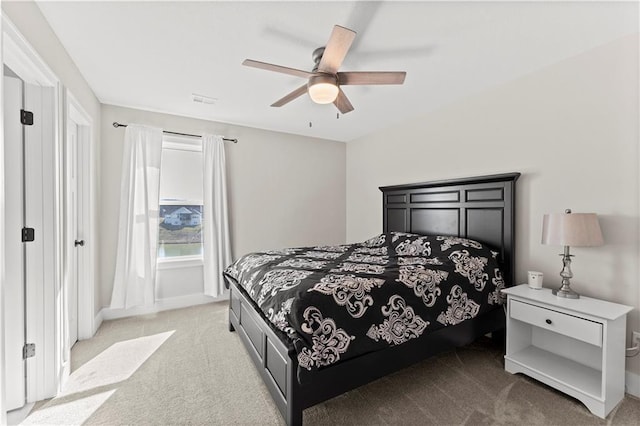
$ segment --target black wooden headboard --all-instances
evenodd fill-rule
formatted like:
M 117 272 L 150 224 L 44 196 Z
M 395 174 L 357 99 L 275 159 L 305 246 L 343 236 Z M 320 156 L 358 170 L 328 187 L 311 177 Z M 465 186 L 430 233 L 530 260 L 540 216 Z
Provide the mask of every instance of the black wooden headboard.
M 435 235 L 452 235 L 476 240 L 485 243 L 499 251 L 506 287 L 515 284 L 515 183 L 521 173 L 503 174 L 393 186 L 379 187 L 383 194 L 383 232 L 393 231 Z

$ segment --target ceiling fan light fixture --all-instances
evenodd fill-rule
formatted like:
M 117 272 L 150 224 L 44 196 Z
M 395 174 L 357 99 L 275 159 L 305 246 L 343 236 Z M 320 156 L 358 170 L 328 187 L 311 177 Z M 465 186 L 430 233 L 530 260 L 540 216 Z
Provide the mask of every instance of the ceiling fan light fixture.
M 308 87 L 308 93 L 310 97 L 315 103 L 322 104 L 328 104 L 334 102 L 338 95 L 339 90 L 335 76 L 324 74 L 319 75 L 315 75 L 309 78 Z

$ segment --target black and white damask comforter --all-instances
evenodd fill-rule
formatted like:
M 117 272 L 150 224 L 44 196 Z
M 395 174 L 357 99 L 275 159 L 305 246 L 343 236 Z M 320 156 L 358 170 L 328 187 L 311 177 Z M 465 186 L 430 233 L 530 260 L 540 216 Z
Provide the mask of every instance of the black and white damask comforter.
M 289 336 L 296 350 L 300 367 L 310 370 L 325 367 L 359 355 L 402 343 L 443 327 L 454 325 L 492 309 L 502 302 L 500 290 L 505 286 L 496 258 L 498 254 L 477 242 L 463 238 L 396 233 L 380 234 L 360 244 L 287 249 L 246 255 L 227 268 L 224 273 L 242 286 L 274 326 Z

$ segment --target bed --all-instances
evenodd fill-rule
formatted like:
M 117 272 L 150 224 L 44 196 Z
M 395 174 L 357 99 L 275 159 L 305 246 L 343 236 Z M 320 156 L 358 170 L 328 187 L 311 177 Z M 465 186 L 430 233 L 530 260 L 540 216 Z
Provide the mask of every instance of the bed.
M 519 173 L 495 175 L 383 187 L 383 233 L 359 244 L 286 249 L 244 256 L 225 270 L 225 279 L 230 290 L 229 331 L 236 331 L 288 425 L 301 425 L 303 410 L 438 353 L 471 343 L 478 337 L 490 333 L 501 336 L 504 329 L 504 313 L 500 306 L 499 290 L 514 284 L 515 186 Z M 399 318 L 404 322 L 394 329 L 392 322 Z M 331 314 L 325 314 L 332 302 L 335 307 Z M 388 270 L 394 270 L 398 277 L 388 277 Z M 460 276 L 469 284 L 461 289 Z M 413 295 L 423 303 L 409 300 Z

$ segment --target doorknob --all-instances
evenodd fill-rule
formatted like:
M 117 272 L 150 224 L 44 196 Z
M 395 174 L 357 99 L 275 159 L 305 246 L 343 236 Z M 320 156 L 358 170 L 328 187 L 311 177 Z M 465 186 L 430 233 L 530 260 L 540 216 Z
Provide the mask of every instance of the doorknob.
M 84 246 L 85 243 L 84 240 L 75 240 L 74 242 L 74 246 Z

